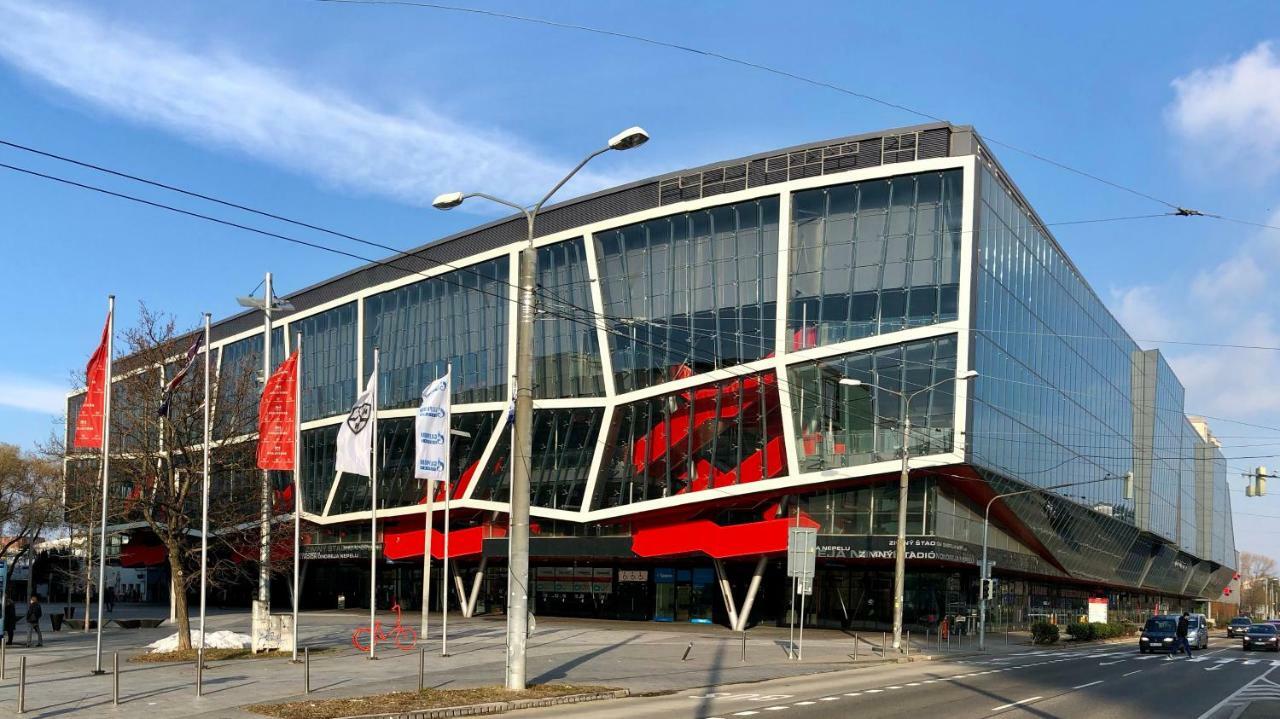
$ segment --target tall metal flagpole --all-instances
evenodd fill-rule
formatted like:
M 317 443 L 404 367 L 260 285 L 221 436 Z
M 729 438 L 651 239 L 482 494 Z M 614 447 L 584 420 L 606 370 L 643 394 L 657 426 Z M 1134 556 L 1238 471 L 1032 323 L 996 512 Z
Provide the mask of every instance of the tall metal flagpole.
M 428 628 L 430 588 L 431 584 L 431 553 L 433 541 L 433 525 L 434 481 L 426 478 L 427 492 L 424 525 L 424 540 L 423 577 L 421 623 L 420 638 L 425 642 L 427 638 Z
M 105 363 L 102 440 L 101 524 L 100 535 L 98 584 L 98 603 L 95 664 L 94 674 L 101 674 L 105 673 L 102 667 L 102 631 L 104 619 L 105 555 L 109 478 L 109 459 L 110 413 L 112 390 L 112 365 L 114 318 L 114 295 L 108 295 L 108 325 Z
M 294 415 L 295 419 L 294 454 L 293 458 L 294 474 L 294 521 L 293 572 L 293 637 L 292 662 L 298 662 L 298 653 L 300 586 L 300 530 L 302 506 L 301 468 L 300 461 L 301 429 L 301 390 L 303 375 L 301 350 L 302 346 L 302 332 L 297 332 L 295 350 L 297 354 Z
M 200 629 L 199 648 L 202 652 L 205 646 L 207 594 L 207 558 L 209 525 L 208 510 L 210 487 L 210 452 L 211 434 L 210 427 L 211 405 L 210 388 L 211 380 L 210 323 L 211 317 L 210 313 L 204 313 L 204 351 L 203 434 L 202 491 L 200 569 L 201 576 L 200 585 Z
M 378 429 L 377 424 L 379 347 L 373 347 L 373 381 L 371 421 L 371 449 L 372 453 L 370 468 L 371 494 L 370 586 L 370 634 L 369 659 L 376 659 L 375 652 L 377 638 L 375 629 L 376 619 L 377 536 L 378 470 Z
M 450 504 L 451 484 L 447 473 L 443 481 L 445 493 L 444 506 L 444 515 L 442 569 L 442 587 L 440 596 L 442 601 L 442 644 L 441 657 L 447 657 L 447 617 L 449 598 L 448 578 L 450 557 L 449 550 L 450 526 Z M 451 435 L 446 435 L 445 443 L 451 442 Z

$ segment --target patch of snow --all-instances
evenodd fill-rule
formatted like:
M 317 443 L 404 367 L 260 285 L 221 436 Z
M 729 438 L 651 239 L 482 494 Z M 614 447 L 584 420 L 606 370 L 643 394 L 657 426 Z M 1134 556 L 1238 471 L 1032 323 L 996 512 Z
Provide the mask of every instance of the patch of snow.
M 205 635 L 205 648 L 234 649 L 249 648 L 252 638 L 248 635 L 225 630 L 209 632 Z M 146 647 L 150 653 L 159 653 L 177 651 L 180 636 L 176 633 L 150 644 Z M 191 630 L 190 635 L 193 648 L 198 646 L 200 634 L 199 630 Z

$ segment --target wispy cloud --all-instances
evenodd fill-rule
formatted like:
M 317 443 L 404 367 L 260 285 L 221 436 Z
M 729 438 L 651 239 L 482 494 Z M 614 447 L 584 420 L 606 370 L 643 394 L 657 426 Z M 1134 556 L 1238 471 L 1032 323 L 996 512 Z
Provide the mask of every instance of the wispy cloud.
M 1265 178 L 1280 171 L 1280 79 L 1280 57 L 1271 43 L 1264 42 L 1237 58 L 1209 67 L 1197 69 L 1171 82 L 1177 95 L 1167 114 L 1173 131 L 1195 150 L 1195 168 L 1217 165 L 1239 175 Z
M 89 13 L 36 3 L 1 3 L 0 8 L 0 58 L 24 72 L 94 106 L 135 122 L 157 127 L 193 142 L 227 148 L 350 191 L 378 195 L 413 204 L 427 204 L 440 191 L 481 189 L 522 201 L 551 186 L 565 169 L 565 163 L 527 149 L 527 144 L 497 131 L 478 131 L 431 109 L 428 99 L 415 96 L 399 112 L 376 108 L 339 89 L 315 86 L 285 69 L 257 62 L 234 51 L 195 51 L 128 26 L 110 23 Z M 572 189 L 598 188 L 615 182 L 613 178 L 586 172 Z
M 55 384 L 34 378 L 11 375 L 0 375 L 0 405 L 27 411 L 53 415 L 65 414 L 67 386 Z

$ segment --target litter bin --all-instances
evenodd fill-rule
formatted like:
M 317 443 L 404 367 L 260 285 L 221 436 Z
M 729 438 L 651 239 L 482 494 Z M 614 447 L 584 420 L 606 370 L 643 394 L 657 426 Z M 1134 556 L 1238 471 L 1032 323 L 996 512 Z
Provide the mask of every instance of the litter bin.
M 345 610 L 346 606 L 346 599 L 344 594 L 339 594 L 337 598 L 337 608 L 340 610 Z
M 64 615 L 61 613 L 50 613 L 50 620 L 52 628 L 52 631 L 56 632 L 60 631 L 63 621 Z

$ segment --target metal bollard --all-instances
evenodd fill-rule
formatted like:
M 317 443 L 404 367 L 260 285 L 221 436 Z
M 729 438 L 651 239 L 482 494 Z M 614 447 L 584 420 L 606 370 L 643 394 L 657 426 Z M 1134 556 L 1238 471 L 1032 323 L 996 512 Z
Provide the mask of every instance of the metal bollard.
M 203 659 L 203 647 L 197 647 L 196 666 L 196 691 L 197 697 L 201 697 L 203 693 L 202 689 L 203 673 L 204 664 Z
M 113 680 L 113 705 L 119 705 L 119 655 L 118 651 L 113 653 L 113 670 L 112 674 Z
M 20 657 L 19 675 L 18 696 L 18 704 L 17 713 L 25 713 L 25 693 L 26 671 L 26 656 Z
M 420 694 L 424 690 L 425 674 L 425 662 L 426 648 L 421 648 L 420 653 L 418 667 L 418 677 L 417 690 Z
M 682 657 L 681 661 L 687 661 L 690 653 L 693 647 L 693 642 L 689 642 L 687 647 Z
M 910 639 L 910 633 L 909 630 L 906 634 L 905 640 L 902 646 L 904 655 L 905 656 L 909 657 Z
M 853 651 L 853 658 L 855 662 L 857 660 L 858 648 L 859 641 L 858 634 L 855 632 L 853 636 L 854 640 Z
M 1004 635 L 1005 633 L 1005 644 L 1008 645 L 1009 641 L 1009 630 L 1007 625 L 1006 624 Z
M 309 651 L 309 647 L 304 647 L 304 694 L 310 694 L 310 674 Z
M 746 664 L 747 661 L 747 636 L 745 628 L 741 635 L 741 661 Z
M 7 643 L 2 636 L 0 639 L 0 680 L 7 679 L 6 672 L 7 674 L 7 666 L 6 655 Z

